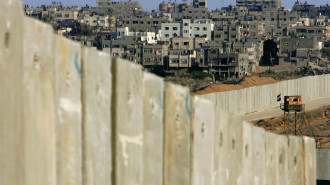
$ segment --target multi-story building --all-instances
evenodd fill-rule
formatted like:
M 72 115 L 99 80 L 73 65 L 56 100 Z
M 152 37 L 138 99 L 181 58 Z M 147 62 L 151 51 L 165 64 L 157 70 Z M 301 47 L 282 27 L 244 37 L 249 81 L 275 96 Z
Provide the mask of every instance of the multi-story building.
M 178 37 L 175 37 L 171 38 L 171 49 L 176 50 L 180 50 L 178 49 L 185 50 L 193 50 L 200 49 L 202 48 L 202 44 L 206 42 L 208 40 L 205 38 L 188 38 Z
M 141 5 L 136 1 L 130 1 L 132 0 L 126 1 L 121 1 L 115 2 L 111 0 L 97 0 L 97 9 L 99 13 L 103 14 L 108 12 L 109 8 L 110 8 L 115 11 L 116 16 L 117 18 L 128 17 L 132 16 L 137 13 L 139 12 L 143 12 L 144 11 Z
M 307 66 L 307 63 L 319 58 L 320 58 L 320 49 L 322 48 L 322 44 L 319 42 L 314 38 L 285 38 L 285 37 L 280 39 L 279 61 L 280 66 L 281 65 L 288 65 L 303 66 Z
M 220 52 L 222 51 L 217 48 L 211 48 L 207 50 L 206 57 L 208 61 L 208 67 L 210 68 L 210 72 L 214 73 L 219 75 L 220 78 L 240 78 L 250 73 L 252 71 L 248 71 L 252 68 L 249 65 L 249 56 L 248 54 L 236 53 L 222 53 Z
M 316 39 L 317 42 L 324 42 L 329 40 L 330 38 L 330 26 L 297 26 L 290 29 L 290 30 L 296 33 L 297 37 L 306 38 L 312 38 Z
M 181 49 L 178 49 L 174 50 L 170 50 L 169 53 L 169 62 L 168 66 L 170 70 L 184 68 L 188 68 L 193 66 L 195 61 L 196 55 L 196 51 L 194 50 Z
M 170 17 L 166 16 L 159 15 L 155 14 L 146 14 L 144 15 L 132 17 L 128 17 L 122 18 L 116 22 L 117 27 L 129 27 L 130 29 L 130 31 L 143 32 L 155 32 L 157 33 L 161 28 L 161 24 L 164 23 L 168 23 L 172 22 L 172 19 Z
M 144 42 L 147 44 L 154 44 L 158 42 L 156 41 L 160 39 L 159 35 L 154 32 L 130 32 L 128 27 L 119 27 L 121 28 L 117 28 L 117 38 L 115 39 L 121 40 L 125 40 L 125 37 L 131 37 L 136 38 L 136 43 L 139 42 Z
M 184 19 L 183 22 L 177 23 L 163 23 L 161 27 L 161 40 L 164 41 L 169 41 L 173 37 L 183 37 L 187 38 L 191 37 L 198 38 L 207 38 L 207 40 L 211 40 L 212 39 L 212 35 L 214 28 L 214 24 L 210 21 L 212 20 L 196 20 L 192 22 L 188 19 Z
M 108 18 L 109 20 L 109 16 L 102 16 L 90 14 L 86 14 L 78 21 L 81 23 L 87 24 L 93 27 L 109 28 L 107 27 L 111 26 L 109 24 Z
M 248 9 L 255 10 L 261 10 L 262 6 L 267 5 L 271 5 L 277 7 L 281 7 L 282 5 L 282 0 L 236 0 L 236 5 L 240 7 L 247 7 Z
M 157 44 L 155 45 L 147 45 L 143 46 L 142 50 L 141 59 L 141 63 L 145 68 L 149 68 L 156 65 L 160 65 L 162 66 L 166 65 L 168 58 L 169 45 L 164 44 L 164 45 Z

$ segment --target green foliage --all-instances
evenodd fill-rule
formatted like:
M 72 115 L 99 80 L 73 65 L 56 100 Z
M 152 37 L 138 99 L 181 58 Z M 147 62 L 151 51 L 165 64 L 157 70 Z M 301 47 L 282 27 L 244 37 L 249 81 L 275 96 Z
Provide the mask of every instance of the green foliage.
M 192 66 L 192 67 L 188 69 L 189 76 L 194 79 L 205 79 L 207 77 L 211 77 L 211 75 L 207 73 L 203 72 L 203 69 L 197 66 Z
M 81 24 L 80 27 L 80 31 L 79 33 L 80 35 L 91 36 L 96 34 L 95 28 L 94 28 L 87 24 Z
M 116 11 L 112 8 L 108 8 L 107 13 L 110 17 L 115 15 L 116 13 Z
M 330 57 L 330 48 L 323 48 L 321 51 L 322 58 L 326 58 Z
M 211 77 L 211 75 L 207 73 L 200 71 L 193 71 L 190 73 L 191 77 L 191 78 L 196 79 L 205 79 L 207 77 Z
M 70 33 L 71 36 L 93 36 L 97 34 L 97 29 L 87 24 L 81 24 L 77 22 L 76 21 L 75 25 Z
M 44 16 L 41 20 L 46 23 L 51 24 L 54 22 L 54 17 L 50 15 L 46 15 L 48 16 Z
M 292 38 L 296 38 L 297 36 L 296 32 L 292 31 L 291 32 L 290 31 L 288 35 Z
M 163 70 L 163 66 L 154 66 L 151 70 L 150 72 L 155 74 L 161 77 L 166 77 L 166 73 L 164 69 Z

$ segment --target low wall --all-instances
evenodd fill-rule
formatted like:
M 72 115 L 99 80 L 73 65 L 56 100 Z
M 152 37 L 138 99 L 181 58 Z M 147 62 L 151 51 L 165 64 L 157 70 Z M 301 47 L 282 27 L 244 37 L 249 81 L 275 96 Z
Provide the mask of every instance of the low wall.
M 318 149 L 316 150 L 317 168 L 317 179 L 320 180 L 325 180 L 329 182 L 330 182 L 330 149 Z
M 286 96 L 295 95 L 301 95 L 303 100 L 303 101 L 310 100 L 315 98 L 326 97 L 330 96 L 330 74 L 327 75 L 311 76 L 285 81 L 278 82 L 274 84 L 270 84 L 266 85 L 249 87 L 244 89 L 208 94 L 199 96 L 211 100 L 223 108 L 235 113 L 242 115 L 245 114 L 279 107 L 283 100 L 281 102 L 277 102 L 277 95 L 281 93 L 282 97 Z
M 50 26 L 22 16 L 22 4 L 15 0 L 0 0 L 0 95 L 0 183 L 7 185 L 93 185 L 127 185 L 131 184 L 138 185 L 157 184 L 170 185 L 267 184 L 271 185 L 302 184 L 314 185 L 316 181 L 316 170 L 315 143 L 312 138 L 280 135 L 273 134 L 244 121 L 238 116 L 227 111 L 219 104 L 198 96 L 191 96 L 188 88 L 165 82 L 160 78 L 142 71 L 141 66 L 116 58 L 110 59 L 109 55 L 85 47 L 61 37 L 53 35 Z M 227 94 L 233 98 L 240 95 Z

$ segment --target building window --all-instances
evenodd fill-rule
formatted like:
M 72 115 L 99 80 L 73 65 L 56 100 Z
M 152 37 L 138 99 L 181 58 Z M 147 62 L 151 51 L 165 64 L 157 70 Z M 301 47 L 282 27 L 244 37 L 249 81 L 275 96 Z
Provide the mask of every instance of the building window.
M 185 46 L 189 45 L 189 42 L 183 42 L 183 45 L 187 45 Z
M 194 31 L 199 31 L 201 29 L 198 27 L 194 27 Z
M 69 14 L 65 14 L 66 19 L 67 18 L 71 16 Z
M 164 34 L 166 35 L 164 36 L 168 38 L 169 36 L 169 34 Z
M 207 27 L 203 27 L 203 31 L 207 31 Z
M 172 27 L 172 30 L 178 30 L 178 27 Z
M 177 64 L 178 63 L 178 59 L 171 59 L 170 62 L 172 64 Z
M 165 30 L 169 30 L 169 27 L 165 27 Z
M 181 62 L 181 64 L 187 64 L 188 63 L 186 59 L 182 59 Z

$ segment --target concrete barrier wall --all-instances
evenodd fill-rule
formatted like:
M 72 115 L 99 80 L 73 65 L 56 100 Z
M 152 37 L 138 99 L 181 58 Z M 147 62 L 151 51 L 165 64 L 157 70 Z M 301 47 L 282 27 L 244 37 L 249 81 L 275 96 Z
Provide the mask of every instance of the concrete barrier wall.
M 278 135 L 267 132 L 244 121 L 230 111 L 251 111 L 277 104 L 268 96 L 261 96 L 260 92 L 275 95 L 280 91 L 299 92 L 287 88 L 289 83 L 295 87 L 300 83 L 326 83 L 326 76 L 304 78 L 307 82 L 296 80 L 270 85 L 202 96 L 191 96 L 188 88 L 166 82 L 156 76 L 142 71 L 141 66 L 116 58 L 110 59 L 109 55 L 79 45 L 62 37 L 53 35 L 49 26 L 37 21 L 23 17 L 21 13 L 21 4 L 14 0 L 0 2 L 0 14 L 6 21 L 0 20 L 0 56 L 0 117 L 0 183 L 8 185 L 42 185 L 46 184 L 57 185 L 130 185 L 152 185 L 156 184 L 173 185 L 210 185 L 227 184 L 231 185 L 256 184 L 282 185 L 293 184 L 315 184 L 316 165 L 315 142 L 312 138 Z M 311 88 L 307 93 L 312 97 L 328 94 Z
M 326 97 L 330 96 L 330 74 L 326 75 L 312 76 L 302 78 L 285 81 L 278 82 L 274 84 L 270 84 L 261 86 L 255 86 L 237 90 L 201 95 L 200 96 L 206 99 L 213 101 L 219 101 L 219 103 L 222 108 L 241 115 L 254 112 L 275 108 L 280 106 L 280 104 L 284 101 L 278 102 L 276 98 L 278 94 L 282 93 L 282 97 L 290 95 L 302 95 L 303 102 L 304 101 L 322 97 Z

